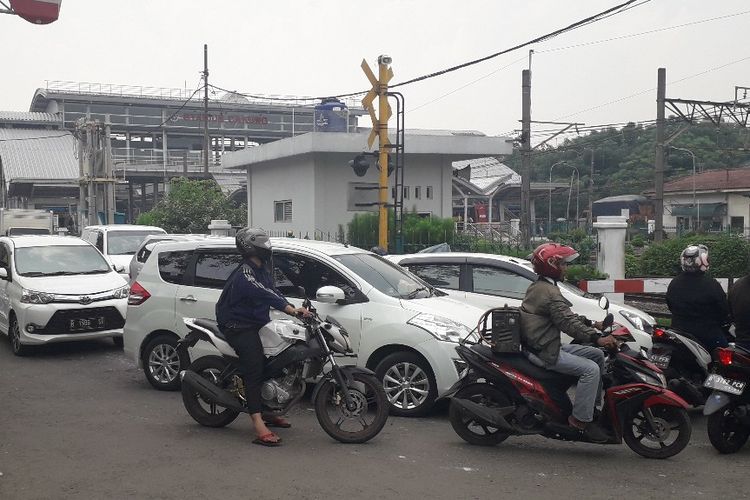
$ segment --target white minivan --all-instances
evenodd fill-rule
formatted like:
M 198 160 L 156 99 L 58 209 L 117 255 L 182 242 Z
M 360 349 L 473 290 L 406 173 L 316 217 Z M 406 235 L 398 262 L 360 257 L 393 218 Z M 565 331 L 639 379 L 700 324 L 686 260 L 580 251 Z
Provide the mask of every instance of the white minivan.
M 423 415 L 456 382 L 465 366 L 455 351 L 459 338 L 468 336 L 484 310 L 455 301 L 403 269 L 368 251 L 340 244 L 290 238 L 272 238 L 274 275 L 277 287 L 295 307 L 301 305 L 304 298 L 309 298 L 322 317 L 329 315 L 341 323 L 349 333 L 355 356 L 347 361 L 373 370 L 383 383 L 394 414 L 409 416 Z M 176 349 L 176 342 L 187 333 L 182 317 L 215 318 L 215 306 L 226 279 L 241 261 L 232 238 L 156 242 L 131 288 L 124 335 L 125 350 L 143 370 L 148 381 L 158 389 L 176 389 L 179 385 L 178 373 L 188 360 L 180 359 Z M 343 291 L 345 298 L 334 305 L 316 300 L 317 289 L 324 286 L 335 286 Z M 213 352 L 205 346 L 202 351 L 196 347 L 191 354 L 191 358 Z
M 34 345 L 100 338 L 113 338 L 116 345 L 122 346 L 122 337 L 128 293 L 127 283 L 94 246 L 76 237 L 32 235 L 0 238 L 0 330 L 8 335 L 13 353 L 20 356 L 28 354 Z
M 167 234 L 164 229 L 153 226 L 122 224 L 113 224 L 111 225 L 97 225 L 84 227 L 81 233 L 81 238 L 97 247 L 102 254 L 113 264 L 124 278 L 128 280 L 130 262 L 146 236 L 157 234 Z

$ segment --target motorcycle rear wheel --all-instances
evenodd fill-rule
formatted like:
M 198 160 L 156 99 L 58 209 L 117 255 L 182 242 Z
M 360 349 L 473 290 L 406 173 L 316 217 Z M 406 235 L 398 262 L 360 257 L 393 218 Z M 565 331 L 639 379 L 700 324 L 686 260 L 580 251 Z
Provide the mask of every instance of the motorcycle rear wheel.
M 209 427 L 223 427 L 233 422 L 240 413 L 235 410 L 227 409 L 216 404 L 207 402 L 194 390 L 189 389 L 186 383 L 181 386 L 183 403 L 187 411 L 194 420 L 200 424 Z M 224 389 L 228 387 L 219 385 L 218 376 L 226 367 L 228 363 L 221 358 L 214 356 L 200 357 L 190 365 L 188 369 L 205 378 Z
M 642 407 L 623 422 L 623 436 L 626 443 L 633 451 L 642 456 L 648 458 L 663 459 L 671 457 L 682 451 L 687 445 L 691 436 L 692 428 L 690 419 L 685 409 L 667 405 L 656 405 L 649 407 L 657 425 L 657 429 L 652 429 L 647 420 Z M 675 438 L 666 444 L 671 437 Z M 654 446 L 648 446 L 651 442 Z
M 344 443 L 363 443 L 375 437 L 383 428 L 387 420 L 390 406 L 382 385 L 373 375 L 362 373 L 353 373 L 353 381 L 348 388 L 356 407 L 352 410 L 347 408 L 342 391 L 338 390 L 336 383 L 331 379 L 325 383 L 317 393 L 313 403 L 318 421 L 325 432 L 337 441 Z
M 711 443 L 721 454 L 730 454 L 739 451 L 745 444 L 750 436 L 750 428 L 742 425 L 734 414 L 736 408 L 736 404 L 732 404 L 710 415 L 707 424 L 708 436 Z
M 472 416 L 466 414 L 456 405 L 451 402 L 449 413 L 450 422 L 455 432 L 468 443 L 481 446 L 494 446 L 504 441 L 511 435 L 507 432 L 503 432 L 498 429 L 476 421 Z M 481 383 L 476 383 L 463 388 L 456 393 L 454 397 L 461 399 L 466 399 L 490 407 L 506 407 L 511 405 L 510 399 L 500 390 L 492 385 Z

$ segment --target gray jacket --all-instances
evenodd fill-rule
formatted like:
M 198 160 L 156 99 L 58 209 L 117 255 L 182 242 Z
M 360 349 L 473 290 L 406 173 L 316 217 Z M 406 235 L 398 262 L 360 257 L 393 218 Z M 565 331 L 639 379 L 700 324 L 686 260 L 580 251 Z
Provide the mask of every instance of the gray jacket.
M 572 305 L 561 293 L 557 285 L 540 276 L 527 290 L 520 309 L 521 313 L 521 337 L 524 348 L 538 356 L 541 360 L 550 365 L 556 364 L 559 355 L 561 344 L 561 331 L 581 342 L 594 342 L 599 335 L 595 329 L 590 326 L 591 322 L 583 316 L 577 315 L 570 309 Z

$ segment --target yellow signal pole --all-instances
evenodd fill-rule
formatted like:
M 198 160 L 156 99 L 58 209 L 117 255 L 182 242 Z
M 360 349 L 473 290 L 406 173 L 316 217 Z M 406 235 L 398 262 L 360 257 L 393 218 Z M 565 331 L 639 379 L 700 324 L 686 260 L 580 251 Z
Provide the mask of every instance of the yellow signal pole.
M 387 209 L 388 195 L 388 159 L 390 143 L 388 137 L 388 121 L 392 114 L 387 95 L 388 89 L 388 82 L 393 78 L 393 72 L 390 66 L 392 60 L 389 56 L 381 55 L 378 59 L 378 79 L 374 74 L 365 60 L 362 61 L 361 68 L 372 85 L 371 89 L 362 100 L 363 107 L 368 111 L 373 127 L 368 138 L 368 147 L 372 147 L 376 135 L 379 139 L 379 147 L 378 162 L 380 166 L 379 185 L 379 247 L 388 250 L 388 213 Z M 376 117 L 373 102 L 376 96 L 378 97 L 378 116 Z
M 378 58 L 379 72 L 379 86 L 378 90 L 379 100 L 378 107 L 379 115 L 378 119 L 379 155 L 380 174 L 379 179 L 379 246 L 387 251 L 388 249 L 388 212 L 387 208 L 388 196 L 388 168 L 389 149 L 390 143 L 388 137 L 388 121 L 391 115 L 391 111 L 387 95 L 388 87 L 388 83 L 393 76 L 392 68 L 390 68 L 391 58 L 387 56 L 382 55 Z

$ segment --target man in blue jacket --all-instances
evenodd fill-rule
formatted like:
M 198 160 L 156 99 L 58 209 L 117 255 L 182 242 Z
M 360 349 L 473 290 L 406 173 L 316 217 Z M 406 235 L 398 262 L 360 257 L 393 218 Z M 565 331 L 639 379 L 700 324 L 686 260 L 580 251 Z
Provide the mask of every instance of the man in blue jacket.
M 265 362 L 264 350 L 258 333 L 261 328 L 270 321 L 270 307 L 291 315 L 309 315 L 308 309 L 296 308 L 287 301 L 273 284 L 273 277 L 267 268 L 272 256 L 271 243 L 266 233 L 259 229 L 243 228 L 236 234 L 236 245 L 243 257 L 243 262 L 229 276 L 216 306 L 216 318 L 220 329 L 238 355 L 243 376 L 247 405 L 257 436 L 253 443 L 268 446 L 278 446 L 282 441 L 277 435 L 269 430 L 268 426 L 289 428 L 289 423 L 281 417 L 264 419 L 262 414 L 261 393 L 262 376 Z

